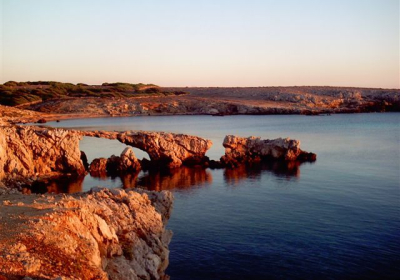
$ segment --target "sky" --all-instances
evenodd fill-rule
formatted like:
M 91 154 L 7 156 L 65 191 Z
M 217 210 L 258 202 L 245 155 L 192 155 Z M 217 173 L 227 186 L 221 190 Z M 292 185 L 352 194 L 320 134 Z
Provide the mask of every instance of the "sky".
M 126 0 L 57 0 L 0 0 L 0 82 L 48 80 L 77 83 L 99 84 L 106 82 L 152 83 L 163 86 L 292 86 L 297 85 L 373 87 L 384 88 L 400 88 L 399 55 L 399 0 L 242 0 L 208 0 L 198 1 L 176 0 L 148 0 L 144 1 Z

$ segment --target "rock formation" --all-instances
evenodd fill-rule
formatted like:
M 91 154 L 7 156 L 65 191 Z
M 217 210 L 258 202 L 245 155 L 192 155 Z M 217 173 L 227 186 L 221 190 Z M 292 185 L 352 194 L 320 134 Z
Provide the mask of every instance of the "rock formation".
M 44 113 L 35 112 L 30 110 L 24 110 L 13 107 L 8 106 L 0 105 L 0 126 L 11 123 L 19 123 L 34 122 L 39 119 L 44 117 L 48 118 L 48 115 Z
M 246 138 L 230 135 L 225 137 L 223 144 L 225 148 L 225 155 L 221 158 L 221 162 L 227 166 L 237 166 L 238 164 L 243 162 L 260 161 L 264 159 L 268 159 L 290 161 L 298 160 L 303 161 L 308 160 L 313 161 L 317 158 L 315 154 L 305 152 L 300 149 L 300 141 L 287 138 L 284 139 L 280 138 L 272 140 L 263 140 L 258 137 L 253 136 Z
M 89 167 L 89 169 L 91 176 L 96 177 L 106 177 L 107 171 L 107 165 L 108 159 L 104 158 L 95 158 L 91 163 Z
M 66 130 L 61 129 L 43 128 L 31 126 L 0 126 L 0 180 L 9 177 L 21 176 L 25 177 L 58 173 L 64 173 L 85 174 L 85 169 L 81 159 L 81 153 L 79 146 L 80 135 Z
M 136 157 L 132 149 L 128 147 L 127 146 L 122 152 L 119 159 L 117 167 L 117 171 L 137 171 L 141 169 L 140 163 Z
M 95 177 L 103 177 L 107 174 L 116 174 L 130 172 L 135 172 L 140 170 L 141 166 L 139 161 L 136 157 L 133 151 L 130 147 L 126 147 L 123 151 L 120 156 L 112 155 L 109 159 L 103 158 L 98 158 L 94 159 L 90 165 L 89 170 L 91 175 Z
M 90 116 L 122 116 L 145 115 L 205 115 L 260 114 L 307 114 L 312 115 L 316 114 L 362 112 L 371 112 L 400 111 L 400 89 L 379 89 L 335 87 L 307 87 L 245 87 L 239 88 L 235 87 L 171 88 L 165 88 L 166 91 L 184 91 L 191 94 L 175 96 L 164 96 L 117 98 L 108 98 L 104 97 L 100 99 L 96 97 L 51 99 L 26 107 L 31 110 L 54 114 L 55 113 L 66 115 L 76 114 Z
M 168 245 L 173 234 L 165 226 L 171 212 L 173 196 L 170 192 L 155 192 L 114 189 L 95 189 L 91 192 L 65 196 L 10 194 L 0 196 L 0 279 L 21 279 L 25 276 L 37 279 L 54 279 L 58 277 L 66 279 L 168 279 L 165 275 L 169 254 Z
M 169 167 L 178 167 L 184 164 L 192 165 L 206 161 L 205 154 L 212 144 L 211 140 L 204 139 L 200 137 L 188 135 L 159 132 L 147 132 L 143 131 L 131 132 L 84 131 L 82 131 L 81 134 L 85 136 L 113 139 L 117 139 L 123 143 L 147 152 L 152 162 L 161 165 L 165 165 Z

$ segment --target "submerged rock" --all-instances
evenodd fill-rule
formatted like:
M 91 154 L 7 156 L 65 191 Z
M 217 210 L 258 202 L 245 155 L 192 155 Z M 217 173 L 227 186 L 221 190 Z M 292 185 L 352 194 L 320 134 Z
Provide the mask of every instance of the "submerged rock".
M 5 275 L 12 279 L 20 279 L 26 277 L 45 279 L 54 279 L 58 277 L 66 279 L 166 279 L 165 270 L 168 265 L 168 246 L 173 233 L 165 228 L 171 212 L 173 199 L 171 192 L 155 192 L 97 188 L 88 193 L 64 196 L 40 195 L 27 195 L 0 196 L 0 275 Z M 21 215 L 8 215 L 17 212 Z M 5 225 L 13 225 L 6 229 Z
M 231 135 L 227 135 L 224 140 L 223 145 L 225 148 L 225 155 L 221 157 L 221 162 L 227 166 L 237 166 L 239 163 L 259 161 L 267 159 L 290 161 L 298 160 L 303 161 L 307 160 L 314 161 L 316 160 L 316 154 L 304 152 L 300 148 L 300 141 L 287 138 L 284 139 L 280 138 L 272 140 L 263 140 L 258 137 L 253 136 L 246 138 Z

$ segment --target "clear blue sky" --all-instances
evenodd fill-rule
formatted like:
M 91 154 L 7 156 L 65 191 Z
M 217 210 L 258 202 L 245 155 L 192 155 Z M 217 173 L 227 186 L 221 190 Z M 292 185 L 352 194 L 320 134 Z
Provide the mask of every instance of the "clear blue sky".
M 50 80 L 95 84 L 115 81 L 153 83 L 166 86 L 252 86 L 319 85 L 399 88 L 399 0 L 312 0 L 296 1 L 292 0 L 198 1 L 171 1 L 159 0 L 134 1 L 16 0 L 0 0 L 1 31 L 0 83 L 7 81 Z

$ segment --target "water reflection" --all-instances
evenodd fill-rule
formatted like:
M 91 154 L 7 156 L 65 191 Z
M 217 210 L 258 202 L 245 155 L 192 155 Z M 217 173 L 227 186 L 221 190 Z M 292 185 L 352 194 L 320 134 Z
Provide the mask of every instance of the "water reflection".
M 140 177 L 137 183 L 139 187 L 145 187 L 146 189 L 158 191 L 164 190 L 183 189 L 188 189 L 194 186 L 201 186 L 211 184 L 213 180 L 212 176 L 210 171 L 205 169 L 201 167 L 181 167 L 176 169 L 166 170 L 151 170 L 147 171 L 143 177 Z
M 90 177 L 87 175 L 86 179 L 95 178 L 99 181 L 101 181 L 101 185 L 108 187 L 117 186 L 114 180 L 120 180 L 120 186 L 126 189 L 131 188 L 144 188 L 157 191 L 166 190 L 187 190 L 193 187 L 211 185 L 213 181 L 212 170 L 201 167 L 182 167 L 174 169 L 160 169 L 120 174 L 116 177 L 111 177 L 106 175 L 102 176 Z M 233 185 L 239 185 L 244 179 L 261 180 L 261 175 L 267 173 L 287 180 L 291 180 L 300 177 L 300 162 L 266 162 L 243 165 L 233 169 L 224 169 L 223 178 L 226 184 Z M 63 177 L 53 178 L 35 182 L 30 186 L 26 186 L 23 191 L 26 193 L 71 193 L 79 192 L 90 189 L 93 183 L 89 183 L 90 179 L 85 181 L 85 177 L 76 177 L 67 176 Z
M 30 186 L 23 187 L 23 193 L 29 194 L 30 193 L 53 193 L 57 194 L 62 193 L 71 193 L 82 192 L 83 188 L 84 176 L 75 177 L 67 176 L 62 176 L 64 177 L 51 178 L 33 182 Z
M 283 161 L 272 161 L 268 162 L 264 162 L 248 164 L 244 164 L 238 167 L 231 169 L 224 169 L 224 179 L 227 184 L 235 185 L 246 179 L 251 179 L 260 180 L 263 173 L 267 172 L 275 176 L 289 180 L 295 179 L 300 177 L 300 168 L 299 168 L 302 163 L 298 161 L 285 162 Z

